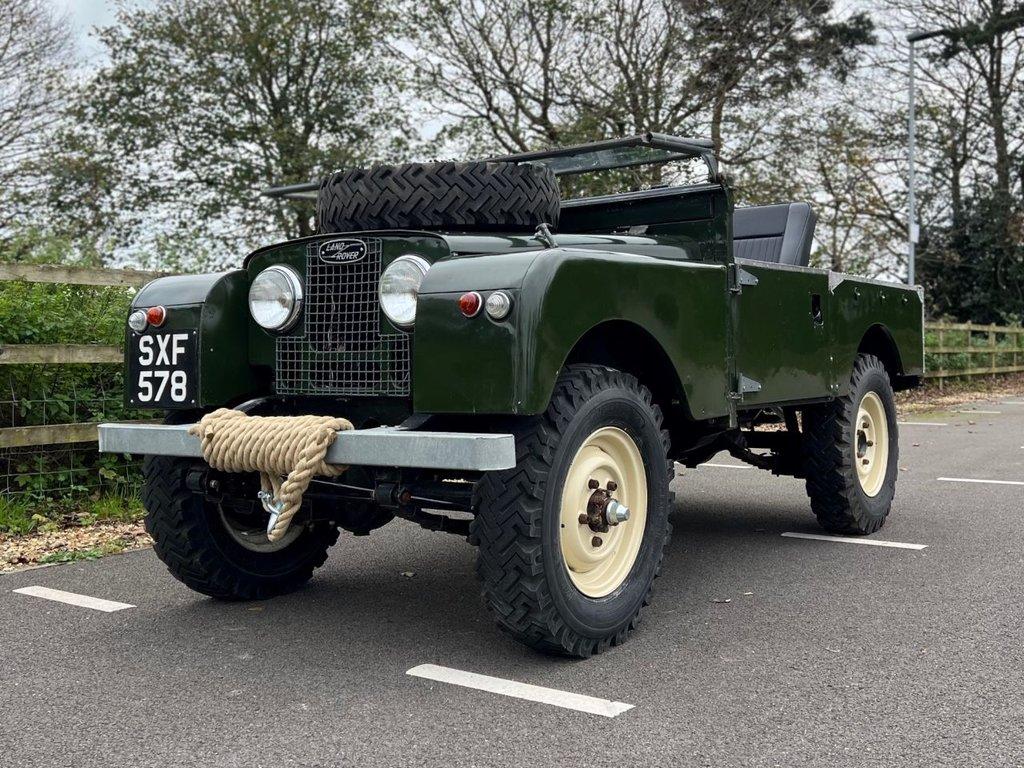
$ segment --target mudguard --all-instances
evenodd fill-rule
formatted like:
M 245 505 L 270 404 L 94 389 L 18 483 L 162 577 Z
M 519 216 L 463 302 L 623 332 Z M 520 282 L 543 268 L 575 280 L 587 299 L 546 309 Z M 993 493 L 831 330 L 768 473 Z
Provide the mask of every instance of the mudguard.
M 413 349 L 414 409 L 421 413 L 537 414 L 546 409 L 557 375 L 576 343 L 590 330 L 609 320 L 626 321 L 643 329 L 659 343 L 675 369 L 693 417 L 709 418 L 728 414 L 727 347 L 727 271 L 724 264 L 665 259 L 617 251 L 555 248 L 527 253 L 447 259 L 432 266 L 420 292 Z M 507 290 L 513 298 L 513 310 L 505 320 L 495 321 L 482 312 L 473 318 L 463 317 L 456 301 L 463 292 L 475 290 L 484 294 L 497 289 Z
M 146 284 L 133 299 L 132 310 L 162 305 L 167 311 L 165 320 L 158 332 L 195 332 L 197 361 L 191 361 L 198 377 L 195 402 L 162 403 L 160 407 L 188 409 L 227 405 L 247 398 L 259 390 L 257 376 L 248 359 L 249 312 L 247 304 L 248 278 L 244 269 L 221 273 L 163 277 Z M 128 357 L 132 351 L 131 337 L 139 335 L 129 329 L 126 338 L 126 370 L 132 370 Z M 131 408 L 144 405 L 132 399 L 134 382 L 128 381 L 126 388 L 127 403 Z M 154 329 L 148 327 L 142 334 L 154 333 Z

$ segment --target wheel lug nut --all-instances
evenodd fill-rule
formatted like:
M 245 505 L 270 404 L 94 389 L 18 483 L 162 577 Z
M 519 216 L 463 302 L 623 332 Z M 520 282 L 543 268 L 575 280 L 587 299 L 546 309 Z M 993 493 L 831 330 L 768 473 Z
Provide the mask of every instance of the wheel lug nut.
M 597 490 L 600 484 L 598 480 L 591 478 L 588 482 L 588 488 L 592 490 Z
M 578 522 L 582 525 L 589 524 L 589 518 L 587 514 L 582 513 L 579 515 Z
M 873 441 L 872 441 L 868 440 L 870 441 L 866 441 L 866 446 L 869 447 L 873 447 L 874 445 Z
M 603 543 L 601 538 L 595 535 L 592 539 L 591 543 L 593 547 L 600 547 Z
M 613 492 L 617 490 L 618 487 L 616 482 L 611 480 L 607 482 L 606 488 L 609 492 Z
M 864 465 L 868 465 L 869 464 L 869 460 L 866 458 L 865 457 L 862 461 L 863 466 Z

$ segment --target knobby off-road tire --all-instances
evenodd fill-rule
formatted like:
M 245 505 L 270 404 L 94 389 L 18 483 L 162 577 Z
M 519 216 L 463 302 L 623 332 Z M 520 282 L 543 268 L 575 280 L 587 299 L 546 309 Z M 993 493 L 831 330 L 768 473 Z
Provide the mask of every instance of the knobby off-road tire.
M 328 549 L 337 541 L 338 529 L 323 522 L 303 528 L 297 536 L 286 534 L 286 546 L 259 551 L 243 546 L 230 531 L 219 506 L 190 491 L 186 485 L 186 477 L 193 462 L 187 459 L 159 456 L 147 456 L 143 464 L 144 482 L 142 501 L 146 509 L 145 526 L 154 541 L 154 549 L 172 575 L 195 591 L 217 598 L 241 600 L 262 599 L 293 591 L 310 579 L 314 570 L 325 562 Z
M 586 657 L 622 643 L 639 622 L 641 609 L 649 603 L 672 528 L 668 520 L 672 499 L 669 487 L 674 471 L 668 458 L 669 436 L 662 428 L 662 415 L 649 390 L 630 375 L 597 365 L 570 365 L 558 380 L 547 412 L 516 427 L 517 467 L 487 474 L 478 486 L 477 515 L 472 523 L 470 541 L 479 546 L 477 565 L 484 601 L 501 627 L 526 644 L 544 652 Z M 596 571 L 570 574 L 564 549 L 578 524 L 584 548 L 592 532 L 576 520 L 572 495 L 591 492 L 566 486 L 567 475 L 585 484 L 587 475 L 609 479 L 606 469 L 582 462 L 583 455 L 602 461 L 599 447 L 603 439 L 634 453 L 633 490 L 621 487 L 616 492 L 638 499 L 646 493 L 646 509 L 631 509 L 631 519 L 603 534 L 608 548 L 616 535 L 625 536 L 630 525 L 643 525 L 629 534 L 638 543 L 634 560 L 623 560 L 618 571 L 624 577 L 586 581 Z
M 415 163 L 336 172 L 322 180 L 317 200 L 317 222 L 320 233 L 332 233 L 382 229 L 434 229 L 489 231 L 499 230 L 532 230 L 542 223 L 557 226 L 560 209 L 559 190 L 553 173 L 543 165 L 477 162 L 460 163 L 443 162 L 428 164 Z
M 804 410 L 803 428 L 806 457 L 806 488 L 813 511 L 822 527 L 832 533 L 865 535 L 880 530 L 891 508 L 898 471 L 898 434 L 894 394 L 886 369 L 880 360 L 872 355 L 860 354 L 855 361 L 849 394 L 830 403 Z

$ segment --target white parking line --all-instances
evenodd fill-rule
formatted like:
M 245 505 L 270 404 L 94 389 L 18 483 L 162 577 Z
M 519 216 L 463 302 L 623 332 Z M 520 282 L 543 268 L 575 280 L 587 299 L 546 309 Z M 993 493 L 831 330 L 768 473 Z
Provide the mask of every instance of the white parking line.
M 913 421 L 905 421 L 901 422 L 896 422 L 901 426 L 920 426 L 939 427 L 943 427 L 948 426 L 948 423 L 929 422 Z
M 1024 401 L 1006 401 L 1000 404 L 1004 405 L 1019 406 L 1024 405 Z
M 791 532 L 784 532 L 780 536 L 792 538 L 816 540 L 845 543 L 916 550 L 922 550 L 929 545 L 869 539 L 865 538 L 810 534 Z
M 706 462 L 698 466 L 706 467 L 736 469 L 740 469 L 744 470 L 749 469 L 754 469 L 753 465 L 742 465 L 719 463 Z
M 959 478 L 951 477 L 938 477 L 938 481 L 967 483 L 986 484 L 1011 485 L 1016 486 L 1024 486 L 1024 481 L 1016 481 L 985 479 Z
M 407 670 L 408 675 L 551 705 L 611 718 L 631 709 L 633 705 L 519 682 L 460 670 L 432 664 L 423 664 Z
M 954 413 L 964 414 L 969 415 L 973 414 L 994 415 L 999 415 L 1003 412 L 994 410 L 955 410 Z
M 13 592 L 77 606 L 89 608 L 109 613 L 136 607 L 130 604 L 106 600 L 50 588 L 39 586 L 31 586 L 12 590 Z

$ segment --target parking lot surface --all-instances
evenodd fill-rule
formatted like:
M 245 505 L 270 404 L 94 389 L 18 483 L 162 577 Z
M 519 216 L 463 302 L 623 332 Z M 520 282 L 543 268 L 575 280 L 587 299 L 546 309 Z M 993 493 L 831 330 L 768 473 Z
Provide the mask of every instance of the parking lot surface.
M 220 603 L 193 593 L 171 578 L 151 551 L 0 576 L 0 765 L 7 766 L 556 766 L 1020 766 L 1024 754 L 1024 402 L 1017 398 L 915 417 L 901 428 L 901 468 L 893 514 L 871 541 L 918 546 L 876 546 L 821 538 L 801 482 L 744 467 L 724 454 L 697 470 L 679 470 L 673 533 L 655 598 L 628 644 L 585 662 L 540 656 L 497 632 L 479 601 L 472 548 L 457 538 L 398 521 L 362 539 L 344 535 L 310 585 L 298 593 L 263 603 Z M 73 604 L 52 589 L 111 603 Z

